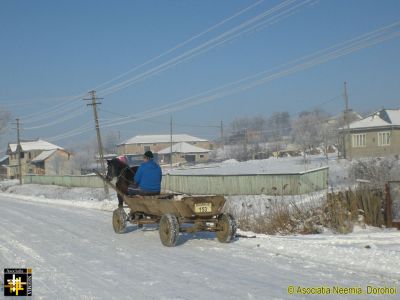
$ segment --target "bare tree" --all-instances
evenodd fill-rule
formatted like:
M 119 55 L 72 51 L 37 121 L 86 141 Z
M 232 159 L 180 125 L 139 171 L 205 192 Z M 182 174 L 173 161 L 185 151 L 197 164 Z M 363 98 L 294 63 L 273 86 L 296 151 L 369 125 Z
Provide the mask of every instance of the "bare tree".
M 286 136 L 290 135 L 291 129 L 291 127 L 290 116 L 288 112 L 277 112 L 270 115 L 272 116 L 267 119 L 267 127 L 266 136 L 268 140 L 273 142 L 282 140 L 283 137 Z
M 110 131 L 106 133 L 103 139 L 103 147 L 106 153 L 115 153 L 116 151 L 116 146 L 118 143 L 119 142 L 118 133 L 113 131 Z
M 310 112 L 308 111 L 302 112 L 299 116 L 293 123 L 292 137 L 295 143 L 299 144 L 302 148 L 304 156 L 304 160 L 306 161 L 306 153 L 316 147 L 320 145 L 324 142 L 324 132 L 322 129 L 324 123 L 328 117 L 327 113 L 320 110 L 315 110 Z
M 356 179 L 366 180 L 365 184 L 370 187 L 373 188 L 383 189 L 386 183 L 391 180 L 397 180 L 400 176 L 400 162 L 397 158 L 387 157 L 385 158 L 375 158 L 361 159 L 354 162 L 351 166 L 349 173 L 349 177 L 354 181 L 358 180 Z
M 69 152 L 74 152 L 73 161 L 73 165 L 75 169 L 80 170 L 90 170 L 93 168 L 96 161 L 95 156 L 97 152 L 97 142 L 96 140 L 92 140 L 85 144 L 82 144 L 72 148 L 74 149 Z

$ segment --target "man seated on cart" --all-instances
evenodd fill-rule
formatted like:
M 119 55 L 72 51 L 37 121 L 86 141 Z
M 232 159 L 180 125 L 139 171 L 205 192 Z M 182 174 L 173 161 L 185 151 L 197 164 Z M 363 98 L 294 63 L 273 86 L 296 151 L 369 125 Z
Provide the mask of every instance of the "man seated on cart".
M 161 186 L 162 172 L 160 167 L 154 160 L 154 154 L 150 151 L 146 151 L 144 154 L 143 162 L 138 169 L 134 177 L 135 186 L 139 187 L 139 189 L 129 189 L 129 195 L 159 195 L 160 193 Z

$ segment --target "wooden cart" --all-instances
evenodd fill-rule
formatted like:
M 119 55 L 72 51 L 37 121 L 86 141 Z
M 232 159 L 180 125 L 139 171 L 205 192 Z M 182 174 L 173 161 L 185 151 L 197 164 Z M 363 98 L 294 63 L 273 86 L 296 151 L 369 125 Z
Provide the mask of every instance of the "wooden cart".
M 232 242 L 236 234 L 236 222 L 230 214 L 221 212 L 226 200 L 223 196 L 193 196 L 177 194 L 162 194 L 155 196 L 130 196 L 120 193 L 114 185 L 98 174 L 104 181 L 123 197 L 125 203 L 131 211 L 127 214 L 124 208 L 118 208 L 114 210 L 112 222 L 115 233 L 124 233 L 128 222 L 141 227 L 145 224 L 159 224 L 159 233 L 162 244 L 169 247 L 175 246 L 180 232 L 184 232 L 193 233 L 203 231 L 216 232 L 217 239 L 223 243 L 227 243 Z

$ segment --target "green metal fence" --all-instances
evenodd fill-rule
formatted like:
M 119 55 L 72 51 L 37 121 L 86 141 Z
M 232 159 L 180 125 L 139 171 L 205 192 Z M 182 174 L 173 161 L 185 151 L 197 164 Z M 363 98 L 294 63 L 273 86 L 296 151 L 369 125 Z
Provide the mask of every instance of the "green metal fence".
M 180 192 L 184 193 L 209 195 L 213 194 L 230 195 L 272 195 L 276 194 L 281 195 L 298 195 L 326 189 L 328 178 L 328 167 L 297 173 L 285 174 L 260 174 L 238 175 L 173 175 L 167 174 L 163 176 L 162 183 L 162 190 L 167 191 Z M 84 176 L 51 176 L 25 175 L 23 177 L 24 183 L 28 183 L 52 185 L 57 185 L 69 187 L 78 187 L 103 188 L 103 183 L 101 179 L 94 175 Z
M 100 188 L 104 188 L 104 183 L 100 178 L 95 175 L 82 176 L 66 175 L 61 176 L 53 175 L 23 175 L 23 183 L 28 184 L 56 185 L 68 187 L 79 187 Z
M 173 175 L 167 174 L 163 176 L 162 188 L 166 190 L 191 194 L 203 194 L 208 195 L 212 194 L 233 195 L 258 195 L 262 194 L 269 195 L 298 195 L 327 189 L 328 179 L 328 167 L 308 171 L 288 174 L 260 174 L 238 175 Z

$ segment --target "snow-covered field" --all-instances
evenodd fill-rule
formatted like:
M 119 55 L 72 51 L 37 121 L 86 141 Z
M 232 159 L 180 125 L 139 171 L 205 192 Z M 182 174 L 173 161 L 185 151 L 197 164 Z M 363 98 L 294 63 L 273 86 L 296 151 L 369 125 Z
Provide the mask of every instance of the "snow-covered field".
M 328 230 L 316 235 L 267 236 L 246 232 L 240 232 L 238 237 L 232 244 L 220 244 L 212 233 L 188 234 L 181 235 L 176 248 L 167 248 L 161 245 L 156 225 L 148 225 L 141 229 L 131 224 L 125 233 L 118 235 L 113 232 L 111 224 L 111 213 L 117 202 L 115 193 L 107 200 L 102 189 L 70 188 L 30 184 L 19 186 L 16 181 L 2 181 L 0 187 L 0 270 L 6 267 L 27 267 L 33 269 L 33 299 L 310 299 L 326 298 L 331 299 L 400 299 L 400 230 L 369 228 L 364 229 L 357 227 L 353 233 L 345 235 L 333 234 Z M 330 166 L 330 183 L 336 186 L 349 184 L 347 173 L 350 163 L 330 157 L 329 161 L 317 156 L 310 160 L 309 168 L 323 166 L 323 161 Z M 228 197 L 230 209 L 239 212 L 250 207 L 262 212 L 271 196 L 240 196 Z M 239 163 L 231 160 L 221 164 L 199 166 L 188 171 L 227 168 L 226 170 L 266 168 L 271 171 L 278 160 L 265 160 L 258 163 Z M 372 288 L 395 287 L 398 295 L 378 295 L 366 294 Z M 299 294 L 300 288 L 308 288 L 302 292 L 321 291 L 322 287 L 331 289 L 329 295 Z M 311 195 L 289 199 L 299 202 L 323 197 L 318 192 Z M 340 288 L 356 288 L 350 291 L 364 291 L 361 295 L 337 294 Z M 287 158 L 278 161 L 289 167 L 295 165 L 298 158 Z M 288 288 L 294 286 L 295 295 L 288 293 Z
M 54 189 L 44 187 L 40 192 L 35 186 L 20 187 L 12 186 L 13 193 L 0 193 L 0 270 L 4 267 L 33 267 L 33 287 L 34 299 L 298 299 L 319 298 L 327 296 L 288 295 L 288 286 L 315 287 L 360 287 L 366 291 L 368 285 L 377 287 L 394 286 L 400 291 L 400 231 L 374 228 L 360 229 L 348 235 L 337 235 L 327 232 L 318 235 L 298 236 L 277 236 L 255 235 L 249 232 L 240 232 L 245 236 L 256 236 L 252 238 L 240 237 L 232 244 L 220 244 L 213 233 L 180 236 L 177 248 L 167 248 L 161 245 L 156 227 L 150 225 L 140 230 L 131 224 L 125 234 L 118 235 L 113 232 L 111 225 L 111 210 L 116 202 L 110 201 L 108 205 L 96 198 L 87 199 L 90 190 L 70 189 L 58 192 L 60 198 L 76 197 L 72 200 L 44 198 L 43 194 L 54 197 Z M 371 295 L 345 295 L 331 294 L 328 299 L 370 299 Z M 391 296 L 385 295 L 375 296 L 379 299 L 399 299 L 399 294 Z M 25 188 L 28 195 L 15 194 Z

